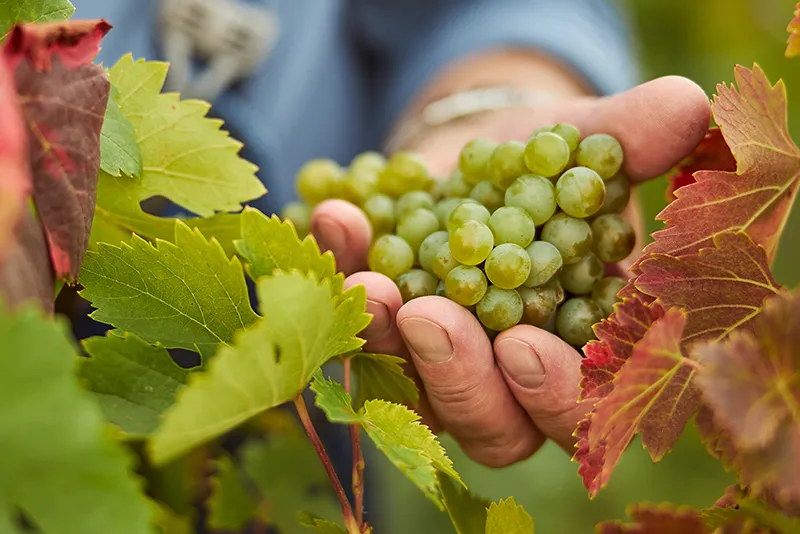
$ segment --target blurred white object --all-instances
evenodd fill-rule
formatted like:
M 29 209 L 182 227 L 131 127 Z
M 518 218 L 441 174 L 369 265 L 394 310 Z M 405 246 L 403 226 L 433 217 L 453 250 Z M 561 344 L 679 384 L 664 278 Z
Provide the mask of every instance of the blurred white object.
M 250 75 L 260 63 L 266 59 L 276 43 L 279 32 L 278 18 L 275 10 L 262 5 L 247 4 L 233 0 L 162 0 L 159 23 L 162 41 L 166 58 L 170 65 L 166 86 L 167 91 L 180 91 L 185 97 L 198 98 L 211 101 L 233 83 Z M 193 77 L 192 61 L 196 58 L 204 60 L 207 66 L 197 77 Z

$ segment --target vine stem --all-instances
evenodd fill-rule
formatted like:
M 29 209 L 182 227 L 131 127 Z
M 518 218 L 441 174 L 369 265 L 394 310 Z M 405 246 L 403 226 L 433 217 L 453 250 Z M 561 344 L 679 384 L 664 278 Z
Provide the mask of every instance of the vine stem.
M 349 428 L 352 450 L 352 459 L 353 463 L 352 476 L 352 485 L 355 502 L 355 512 L 357 522 L 362 532 L 366 532 L 368 527 L 364 524 L 363 515 L 364 483 L 364 475 L 365 463 L 360 442 L 360 425 L 356 424 L 350 424 Z M 352 357 L 344 358 L 344 388 L 347 394 L 351 394 L 351 365 Z
M 361 530 L 358 523 L 355 518 L 349 501 L 346 495 L 343 487 L 333 467 L 333 465 L 316 430 L 310 417 L 304 400 L 300 392 L 293 400 L 299 416 L 308 436 L 311 441 L 314 448 L 321 461 L 326 472 L 333 486 L 335 492 L 341 504 L 342 512 L 345 526 L 350 534 L 361 534 Z

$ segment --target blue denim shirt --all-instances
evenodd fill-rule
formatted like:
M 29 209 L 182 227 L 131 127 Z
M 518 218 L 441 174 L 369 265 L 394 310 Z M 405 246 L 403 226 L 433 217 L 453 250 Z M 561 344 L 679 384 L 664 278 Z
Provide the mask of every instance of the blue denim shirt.
M 214 100 L 212 113 L 223 119 L 232 135 L 245 143 L 242 155 L 260 167 L 259 176 L 270 191 L 262 200 L 252 203 L 266 211 L 276 211 L 295 196 L 293 175 L 307 159 L 326 156 L 345 164 L 360 151 L 379 148 L 393 120 L 430 76 L 447 63 L 473 52 L 510 45 L 536 48 L 559 58 L 584 75 L 600 94 L 616 93 L 633 85 L 637 78 L 627 27 L 612 3 L 602 0 L 273 0 L 267 4 L 275 9 L 281 29 L 275 48 L 250 77 L 233 86 Z M 157 29 L 159 0 L 77 0 L 76 18 L 106 18 L 114 27 L 104 41 L 99 60 L 109 67 L 122 55 L 131 51 L 136 59 L 165 60 Z

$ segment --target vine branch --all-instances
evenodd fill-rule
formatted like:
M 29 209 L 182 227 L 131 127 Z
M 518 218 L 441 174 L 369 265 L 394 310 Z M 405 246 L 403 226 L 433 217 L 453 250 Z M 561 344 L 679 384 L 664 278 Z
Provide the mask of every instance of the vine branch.
M 349 429 L 350 437 L 351 441 L 353 466 L 352 471 L 352 485 L 355 502 L 355 512 L 357 522 L 362 532 L 366 532 L 368 527 L 364 524 L 363 515 L 364 483 L 364 473 L 365 463 L 360 442 L 360 426 L 357 424 L 350 424 Z M 344 389 L 346 393 L 351 394 L 351 365 L 352 357 L 344 358 Z

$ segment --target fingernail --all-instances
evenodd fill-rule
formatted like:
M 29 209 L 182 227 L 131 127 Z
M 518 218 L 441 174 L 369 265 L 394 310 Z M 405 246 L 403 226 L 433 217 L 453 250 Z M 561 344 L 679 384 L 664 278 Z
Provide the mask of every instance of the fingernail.
M 315 219 L 312 226 L 312 233 L 323 251 L 331 250 L 334 254 L 344 252 L 347 247 L 348 238 L 347 229 L 338 221 L 328 216 L 322 216 Z
M 424 362 L 434 364 L 442 363 L 451 359 L 453 355 L 453 347 L 446 330 L 434 322 L 421 318 L 412 318 L 401 321 L 399 328 L 403 337 L 408 344 L 411 351 Z
M 371 300 L 367 298 L 366 305 L 366 311 L 373 316 L 372 320 L 364 332 L 366 336 L 375 339 L 381 338 L 387 334 L 390 329 L 392 323 L 388 307 L 381 302 Z
M 545 370 L 538 354 L 534 348 L 527 343 L 514 339 L 506 339 L 499 344 L 496 351 L 499 364 L 508 376 L 522 388 L 529 389 L 540 387 L 545 382 Z

